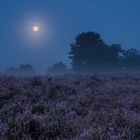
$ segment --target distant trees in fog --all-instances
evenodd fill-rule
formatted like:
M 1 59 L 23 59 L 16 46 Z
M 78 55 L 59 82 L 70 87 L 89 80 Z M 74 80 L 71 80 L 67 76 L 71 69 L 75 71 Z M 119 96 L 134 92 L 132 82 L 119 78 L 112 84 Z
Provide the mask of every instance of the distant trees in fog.
M 23 64 L 18 67 L 11 67 L 6 70 L 6 74 L 11 75 L 28 75 L 36 73 L 35 72 L 33 66 L 28 64 Z
M 134 49 L 123 50 L 120 44 L 114 44 L 110 45 L 106 44 L 99 34 L 94 32 L 86 32 L 79 34 L 75 39 L 75 43 L 71 44 L 71 49 L 69 53 L 69 57 L 72 61 L 72 66 L 74 71 L 82 71 L 91 72 L 96 71 L 115 70 L 121 70 L 122 68 L 125 69 L 129 70 L 130 69 L 136 69 L 140 68 L 140 54 L 138 50 Z
M 123 56 L 122 54 L 122 60 L 123 64 L 122 65 L 127 69 L 133 69 L 131 70 L 136 69 L 140 69 L 140 52 L 138 50 L 131 48 L 132 49 L 124 50 L 122 52 Z
M 75 41 L 75 42 L 71 44 L 70 48 L 69 57 L 71 60 L 72 70 L 68 69 L 66 65 L 62 62 L 61 61 L 54 64 L 48 68 L 47 73 L 54 74 L 59 74 L 69 72 L 95 72 L 114 71 L 131 71 L 129 70 L 135 71 L 140 70 L 140 53 L 137 49 L 131 48 L 126 50 L 122 48 L 120 44 L 115 43 L 110 45 L 105 43 L 103 39 L 101 37 L 99 33 L 93 32 L 83 32 L 76 36 Z M 7 69 L 6 74 L 13 75 L 30 75 L 35 73 L 33 66 L 28 64 L 23 64 L 18 67 L 11 67 Z
M 67 71 L 67 67 L 64 63 L 60 61 L 61 62 L 58 62 L 49 67 L 47 72 L 50 73 L 60 73 L 58 74 L 62 73 L 66 73 Z

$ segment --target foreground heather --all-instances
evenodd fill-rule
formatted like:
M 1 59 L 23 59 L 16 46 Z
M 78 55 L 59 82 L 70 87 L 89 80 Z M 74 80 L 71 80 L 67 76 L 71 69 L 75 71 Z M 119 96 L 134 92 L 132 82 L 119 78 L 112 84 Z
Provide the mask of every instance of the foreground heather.
M 3 140 L 73 140 L 140 140 L 140 75 L 120 75 L 116 76 L 106 75 L 66 75 L 64 76 L 53 76 L 23 77 L 1 77 L 0 80 L 0 139 Z

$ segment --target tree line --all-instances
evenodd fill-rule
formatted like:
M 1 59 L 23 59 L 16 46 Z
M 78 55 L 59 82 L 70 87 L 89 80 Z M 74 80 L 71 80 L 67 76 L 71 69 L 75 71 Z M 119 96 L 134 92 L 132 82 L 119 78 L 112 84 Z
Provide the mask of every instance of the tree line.
M 126 70 L 139 70 L 140 68 L 140 53 L 137 49 L 131 48 L 126 50 L 122 48 L 120 44 L 115 43 L 110 45 L 106 44 L 99 34 L 94 32 L 85 32 L 87 33 L 82 33 L 78 35 L 75 39 L 75 43 L 71 44 L 71 49 L 69 53 L 69 57 L 72 61 L 72 66 L 74 71 L 85 71 L 89 72 L 98 71 L 103 71 Z
M 31 75 L 35 74 L 35 71 L 32 65 L 28 64 L 23 64 L 18 67 L 11 67 L 7 69 L 5 73 L 7 74 L 5 75 Z
M 69 58 L 71 59 L 72 71 L 75 72 L 91 72 L 118 71 L 139 71 L 140 69 L 140 52 L 136 49 L 135 48 L 125 49 L 122 48 L 121 44 L 115 43 L 109 45 L 102 39 L 100 34 L 95 32 L 83 32 L 76 36 L 75 41 L 75 42 L 70 45 L 70 51 L 68 54 Z M 66 70 L 66 66 L 64 63 L 60 62 L 55 64 L 48 70 L 53 69 L 53 73 L 54 71 L 65 72 Z
M 114 71 L 136 71 L 140 70 L 140 53 L 137 49 L 133 48 L 127 49 L 122 49 L 121 44 L 115 43 L 110 45 L 108 44 L 102 39 L 100 34 L 95 32 L 83 32 L 76 36 L 75 41 L 70 46 L 70 51 L 68 52 L 68 56 L 71 60 L 71 63 L 72 69 L 70 70 L 69 71 L 65 63 L 61 62 L 61 61 L 54 64 L 48 68 L 47 73 L 56 73 L 75 72 L 95 72 Z M 12 68 L 8 69 L 8 72 L 13 72 L 17 71 L 24 72 L 29 72 L 29 73 L 34 71 L 32 66 L 27 64 L 25 65 L 21 65 L 19 69 Z

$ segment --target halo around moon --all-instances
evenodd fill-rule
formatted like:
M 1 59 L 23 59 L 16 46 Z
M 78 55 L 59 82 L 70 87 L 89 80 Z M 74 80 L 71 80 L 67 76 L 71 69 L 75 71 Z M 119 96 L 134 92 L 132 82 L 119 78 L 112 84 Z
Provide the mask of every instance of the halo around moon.
M 39 30 L 39 26 L 35 25 L 34 27 L 33 25 L 33 30 L 34 32 L 38 32 Z

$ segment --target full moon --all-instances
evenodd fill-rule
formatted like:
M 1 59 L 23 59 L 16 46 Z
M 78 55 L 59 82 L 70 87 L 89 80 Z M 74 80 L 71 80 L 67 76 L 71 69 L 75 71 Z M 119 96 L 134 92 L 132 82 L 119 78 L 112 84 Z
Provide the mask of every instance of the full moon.
M 39 26 L 35 25 L 33 28 L 34 33 L 35 32 L 38 32 L 39 30 Z

